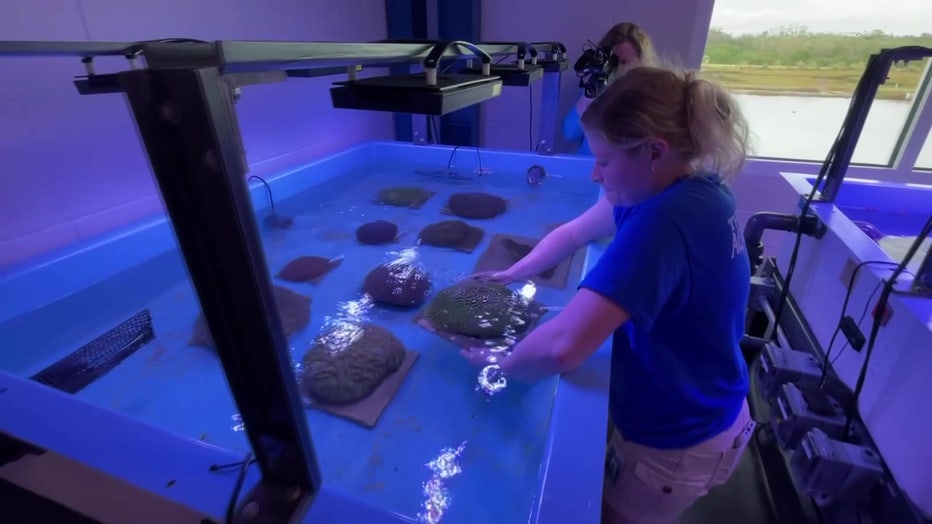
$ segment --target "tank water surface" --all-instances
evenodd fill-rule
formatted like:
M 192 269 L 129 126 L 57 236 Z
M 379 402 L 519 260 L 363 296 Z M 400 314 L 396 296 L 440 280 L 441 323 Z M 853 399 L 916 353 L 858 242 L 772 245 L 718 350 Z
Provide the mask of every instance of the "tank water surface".
M 273 284 L 310 298 L 310 324 L 290 337 L 290 350 L 296 366 L 323 328 L 344 321 L 369 322 L 390 331 L 417 359 L 373 428 L 310 407 L 306 413 L 326 484 L 367 502 L 422 522 L 527 522 L 538 493 L 556 382 L 555 378 L 532 386 L 511 384 L 490 396 L 490 376 L 465 360 L 454 343 L 414 322 L 422 308 L 395 308 L 374 304 L 362 291 L 364 277 L 378 265 L 401 257 L 420 263 L 433 283 L 428 299 L 471 273 L 497 233 L 538 239 L 558 224 L 572 218 L 595 201 L 598 190 L 583 177 L 547 176 L 539 186 L 529 188 L 526 171 L 477 173 L 470 169 L 455 170 L 455 177 L 442 168 L 412 164 L 376 164 L 341 174 L 274 205 L 277 216 L 294 219 L 285 229 L 263 220 L 269 209 L 257 212 Z M 105 282 L 82 293 L 81 306 L 109 312 L 105 315 L 89 315 L 96 323 L 70 329 L 73 338 L 53 341 L 59 351 L 53 362 L 78 348 L 99 332 L 140 310 L 149 310 L 156 338 L 76 395 L 185 436 L 243 454 L 250 447 L 214 351 L 189 345 L 200 308 L 177 250 L 115 277 L 121 285 Z M 483 233 L 472 252 L 418 244 L 418 234 L 426 225 L 458 218 L 443 212 L 450 194 L 459 192 L 484 192 L 507 199 L 506 212 L 492 219 L 461 219 Z M 545 306 L 562 306 L 574 292 L 584 260 L 582 253 L 576 253 L 564 287 L 524 286 L 522 292 Z M 335 262 L 317 283 L 284 281 L 276 276 L 292 259 L 312 256 Z M 394 207 L 374 202 L 381 189 L 401 186 L 416 187 L 434 194 L 419 207 Z M 397 225 L 397 242 L 381 245 L 361 245 L 356 237 L 357 227 L 380 219 Z M 36 320 L 35 325 L 55 325 L 68 321 L 65 317 Z M 28 373 L 36 373 L 50 362 L 35 362 Z M 542 321 L 553 314 L 544 309 Z

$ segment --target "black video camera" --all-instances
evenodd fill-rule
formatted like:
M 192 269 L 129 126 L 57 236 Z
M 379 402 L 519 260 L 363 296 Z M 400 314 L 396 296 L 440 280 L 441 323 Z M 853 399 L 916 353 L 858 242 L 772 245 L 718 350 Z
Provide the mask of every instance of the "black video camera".
M 579 79 L 579 87 L 584 89 L 585 97 L 590 98 L 595 98 L 605 86 L 609 75 L 618 67 L 618 60 L 611 47 L 598 47 L 589 41 L 582 54 L 573 66 Z

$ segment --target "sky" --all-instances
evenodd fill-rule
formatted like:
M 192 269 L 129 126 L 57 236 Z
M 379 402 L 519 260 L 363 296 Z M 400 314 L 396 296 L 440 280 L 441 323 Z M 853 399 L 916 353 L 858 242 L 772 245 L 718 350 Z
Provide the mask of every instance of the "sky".
M 897 35 L 919 35 L 923 33 L 932 33 L 932 0 L 715 0 L 711 26 L 732 34 L 756 33 L 790 25 L 807 27 L 810 32 L 865 32 L 878 30 Z

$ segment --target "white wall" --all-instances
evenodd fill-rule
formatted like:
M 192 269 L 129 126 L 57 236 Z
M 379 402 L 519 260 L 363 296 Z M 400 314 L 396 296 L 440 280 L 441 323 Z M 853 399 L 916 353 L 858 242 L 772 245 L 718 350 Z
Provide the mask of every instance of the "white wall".
M 0 271 L 28 259 L 146 217 L 162 213 L 162 205 L 132 118 L 122 94 L 78 96 L 71 79 L 84 73 L 79 58 L 0 57 L 0 218 Z M 106 0 L 1 0 L 0 40 L 131 41 L 177 37 L 216 39 L 307 41 L 370 41 L 386 37 L 385 2 L 380 0 L 346 0 L 339 2 L 220 0 L 164 0 L 157 2 Z M 317 157 L 345 149 L 364 140 L 393 138 L 390 113 L 332 109 L 328 89 L 335 78 L 326 77 L 244 87 L 242 99 L 236 106 L 248 159 L 253 164 L 285 157 Z M 124 59 L 99 60 L 98 72 L 112 72 L 127 68 Z

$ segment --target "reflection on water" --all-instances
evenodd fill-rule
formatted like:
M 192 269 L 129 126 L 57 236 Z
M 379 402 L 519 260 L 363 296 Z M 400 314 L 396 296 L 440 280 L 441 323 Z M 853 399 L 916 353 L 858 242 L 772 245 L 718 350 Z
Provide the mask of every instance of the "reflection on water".
M 506 311 L 511 317 L 501 340 L 487 340 L 484 356 L 489 365 L 483 367 L 478 375 L 476 390 L 491 396 L 504 390 L 507 386 L 507 380 L 498 363 L 510 353 L 512 346 L 516 343 L 518 334 L 526 331 L 524 326 L 525 322 L 522 318 L 519 310 L 525 307 L 533 300 L 537 293 L 537 286 L 529 280 L 518 290 L 517 295 L 520 302 L 510 307 Z M 481 349 L 477 348 L 472 351 L 478 351 Z
M 343 351 L 357 341 L 363 334 L 362 324 L 367 320 L 367 313 L 372 309 L 372 299 L 367 295 L 363 295 L 361 298 L 337 303 L 335 315 L 325 317 L 324 326 L 319 340 L 333 354 Z
M 235 413 L 237 414 L 232 415 L 231 419 L 233 420 L 234 424 L 231 429 L 235 432 L 241 432 L 245 430 L 245 426 L 244 425 L 241 417 L 239 413 Z
M 456 448 L 444 448 L 438 456 L 425 465 L 434 473 L 430 479 L 423 484 L 423 493 L 425 497 L 422 507 L 424 511 L 418 514 L 419 521 L 429 524 L 438 524 L 452 503 L 452 498 L 443 482 L 461 473 L 462 469 L 457 461 L 465 448 L 466 440 Z
M 527 300 L 529 301 L 533 300 L 537 292 L 537 288 L 534 282 L 528 280 L 522 287 L 518 292 Z
M 505 376 L 498 364 L 493 363 L 483 368 L 478 375 L 478 385 L 477 390 L 481 391 L 491 396 L 503 390 L 507 385 L 507 381 Z

